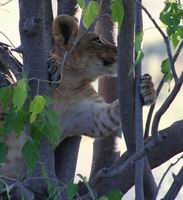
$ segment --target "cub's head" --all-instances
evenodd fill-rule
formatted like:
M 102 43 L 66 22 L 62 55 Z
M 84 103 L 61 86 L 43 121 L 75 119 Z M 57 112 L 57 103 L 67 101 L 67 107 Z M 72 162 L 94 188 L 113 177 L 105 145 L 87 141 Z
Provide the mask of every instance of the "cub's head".
M 63 52 L 68 52 L 64 63 L 64 74 L 72 76 L 73 74 L 73 78 L 78 76 L 84 79 L 84 81 L 89 82 L 94 80 L 102 75 L 109 74 L 114 74 L 116 71 L 116 66 L 117 48 L 112 44 L 104 39 L 100 38 L 99 34 L 88 32 L 80 32 L 77 22 L 74 18 L 66 15 L 60 15 L 62 16 L 57 16 L 53 23 L 53 30 L 54 46 L 53 53 L 54 57 L 56 56 L 58 60 L 63 61 Z

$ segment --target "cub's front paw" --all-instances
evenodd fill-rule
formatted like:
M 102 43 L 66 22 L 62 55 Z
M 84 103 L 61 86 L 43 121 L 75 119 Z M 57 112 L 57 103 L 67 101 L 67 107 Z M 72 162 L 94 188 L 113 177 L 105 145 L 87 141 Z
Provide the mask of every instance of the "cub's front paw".
M 50 84 L 49 84 L 51 88 L 57 88 L 59 86 L 59 82 L 61 78 L 61 67 L 57 61 L 53 58 L 49 58 L 48 61 L 48 71 Z
M 140 90 L 141 94 L 142 100 L 143 105 L 150 105 L 154 103 L 156 99 L 156 93 L 154 88 L 154 84 L 153 84 L 151 76 L 148 74 L 144 74 L 141 78 Z

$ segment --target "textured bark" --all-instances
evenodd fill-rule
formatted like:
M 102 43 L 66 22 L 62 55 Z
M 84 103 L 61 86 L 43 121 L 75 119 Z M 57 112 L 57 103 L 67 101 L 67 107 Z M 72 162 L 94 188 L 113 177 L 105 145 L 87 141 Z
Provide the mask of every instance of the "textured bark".
M 167 137 L 160 143 L 160 144 L 156 146 L 147 153 L 147 155 L 150 165 L 151 169 L 155 168 L 159 166 L 174 156 L 183 151 L 183 139 L 182 135 L 183 127 L 183 120 L 179 121 L 174 123 L 174 124 L 167 128 L 160 131 L 159 133 Z M 109 178 L 104 178 L 100 181 L 98 183 L 94 188 L 99 196 L 105 194 L 113 189 L 117 188 L 122 191 L 123 195 L 124 194 L 134 185 L 134 168 L 131 164 L 131 167 L 127 168 L 127 169 L 117 176 Z M 114 169 L 117 166 L 122 165 L 127 160 L 128 156 L 127 152 L 121 156 L 121 157 L 118 162 L 113 165 Z M 146 142 L 147 142 L 152 139 L 147 139 Z
M 96 139 L 93 144 L 93 156 L 91 172 L 91 177 L 100 169 L 104 167 L 108 167 L 112 165 L 119 157 L 120 153 L 117 149 L 117 136 L 112 135 L 102 140 Z M 111 14 L 111 10 L 110 6 L 111 4 L 111 0 L 105 0 L 107 1 L 102 1 L 101 10 L 101 15 L 108 14 L 108 16 L 101 17 L 99 21 L 96 23 L 95 30 L 102 38 L 104 38 L 113 43 L 115 43 L 114 23 L 112 21 L 110 16 Z M 117 99 L 117 79 L 116 77 L 108 76 L 104 76 L 106 77 L 101 77 L 99 80 L 99 87 L 98 91 L 101 96 L 103 97 L 106 102 L 110 103 Z
M 47 4 L 51 5 L 49 0 L 46 1 L 44 0 L 37 1 L 33 0 L 19 0 L 20 14 L 20 22 L 19 24 L 21 40 L 21 46 L 23 53 L 23 59 L 24 71 L 28 78 L 31 78 L 47 80 L 48 76 L 47 69 L 47 58 L 48 44 L 45 39 L 46 35 L 49 35 L 45 31 L 45 17 L 48 13 L 47 12 L 51 12 L 51 8 L 46 10 L 45 8 Z M 46 138 L 43 138 L 41 148 L 41 160 L 45 165 L 45 167 L 49 176 L 55 176 L 54 163 L 54 159 L 53 148 Z M 46 94 L 48 90 L 48 85 L 44 82 L 40 82 L 39 89 L 38 88 L 38 80 L 33 80 L 29 82 L 30 92 L 31 96 L 37 95 L 37 91 L 40 94 Z
M 57 0 L 58 4 L 58 8 L 57 13 L 60 14 L 64 14 L 72 16 L 75 16 L 78 10 L 77 1 L 78 0 Z
M 66 183 L 74 178 L 76 167 L 78 156 L 79 149 L 81 137 L 76 136 L 74 137 L 65 139 L 59 146 L 56 150 L 55 153 L 56 163 L 56 172 L 58 179 L 62 181 L 64 183 Z
M 134 78 L 132 73 L 129 74 L 131 65 L 133 64 L 133 57 L 134 25 L 134 12 L 133 1 L 125 0 L 123 2 L 125 13 L 123 22 L 118 37 L 118 88 L 120 105 L 122 129 L 129 154 L 135 152 L 135 130 L 134 123 L 135 125 L 134 112 Z
M 135 167 L 135 193 L 136 199 L 147 199 L 152 200 L 156 198 L 156 194 L 157 186 L 154 179 L 147 157 L 146 156 L 136 162 Z M 142 115 L 143 117 L 142 109 L 142 105 L 140 93 L 140 84 L 142 72 L 142 63 L 140 63 L 136 65 L 135 70 L 135 131 L 136 139 L 135 137 L 136 143 L 136 152 L 137 152 L 144 148 L 143 126 L 143 120 Z M 143 31 L 143 26 L 142 9 L 140 5 L 136 3 L 135 4 L 135 36 Z M 143 1 L 139 0 L 139 3 Z M 137 58 L 137 52 L 135 57 Z

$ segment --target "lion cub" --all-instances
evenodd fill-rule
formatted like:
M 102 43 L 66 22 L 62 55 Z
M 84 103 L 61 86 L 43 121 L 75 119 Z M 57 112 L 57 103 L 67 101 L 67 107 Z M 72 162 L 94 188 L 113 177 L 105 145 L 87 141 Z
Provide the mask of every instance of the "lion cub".
M 101 38 L 97 34 L 89 32 L 80 32 L 78 25 L 74 18 L 66 15 L 61 15 L 56 18 L 53 23 L 53 30 L 54 46 L 49 64 L 49 68 L 50 80 L 53 81 L 51 85 L 53 88 L 53 97 L 57 102 L 55 106 L 60 118 L 62 140 L 67 137 L 75 135 L 85 135 L 96 138 L 101 138 L 109 136 L 111 134 L 121 134 L 120 130 L 121 126 L 120 121 L 119 104 L 118 100 L 110 104 L 106 103 L 100 95 L 96 93 L 91 84 L 94 80 L 103 75 L 111 74 L 115 74 L 116 71 L 117 47 L 105 40 Z M 142 80 L 144 98 L 142 99 L 149 104 L 153 102 L 155 97 L 155 93 L 149 76 L 146 75 Z

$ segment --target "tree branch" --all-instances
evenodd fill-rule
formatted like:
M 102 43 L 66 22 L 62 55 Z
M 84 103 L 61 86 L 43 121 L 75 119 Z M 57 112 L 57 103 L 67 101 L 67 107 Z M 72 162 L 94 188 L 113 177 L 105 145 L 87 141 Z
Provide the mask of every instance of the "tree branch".
M 150 135 L 149 134 L 150 125 L 152 117 L 156 102 L 150 107 L 150 108 L 147 118 L 146 124 L 144 137 L 146 138 Z M 173 58 L 173 62 L 175 63 L 183 47 L 183 39 L 176 51 Z M 160 92 L 165 82 L 165 75 L 161 80 L 156 91 L 156 98 L 158 98 Z
M 149 164 L 147 157 L 146 156 L 136 162 L 135 167 L 135 193 L 136 199 L 154 199 L 156 193 L 156 189 L 157 187 L 150 167 Z M 135 68 L 135 125 L 136 133 L 135 131 L 136 139 L 135 137 L 136 143 L 136 153 L 140 152 L 139 151 L 144 149 L 143 127 L 142 110 L 142 105 L 140 93 L 140 88 L 141 76 L 142 72 L 141 71 L 142 65 L 140 62 Z M 136 35 L 142 32 L 143 30 L 142 7 L 139 4 L 135 3 L 135 33 Z M 142 1 L 140 0 L 140 4 Z M 137 54 L 136 52 L 136 56 L 137 58 Z
M 158 187 L 156 193 L 156 198 L 158 195 L 158 193 L 161 187 L 163 181 L 168 173 L 172 167 L 176 165 L 182 158 L 183 160 L 183 155 L 180 155 L 182 156 L 178 158 L 176 162 L 170 164 L 167 169 L 164 173 L 158 185 Z
M 117 163 L 110 168 L 105 171 L 105 169 L 101 170 L 101 175 L 100 175 L 98 171 L 98 178 L 96 177 L 90 182 L 91 184 L 97 192 L 100 196 L 106 193 L 106 191 L 110 191 L 113 189 L 117 189 L 121 190 L 124 195 L 134 184 L 134 170 L 133 165 L 135 160 L 144 155 L 145 152 L 142 151 L 141 154 L 137 154 L 136 156 L 132 157 L 132 164 L 129 160 L 129 155 L 127 152 L 123 154 Z M 152 149 L 151 146 L 149 151 L 146 150 L 151 169 L 157 167 L 175 155 L 183 151 L 183 139 L 182 135 L 183 127 L 183 120 L 176 122 L 169 127 L 160 131 L 159 132 L 160 137 L 161 145 L 153 145 L 160 139 L 154 139 L 153 137 L 146 139 L 146 144 L 147 148 L 150 145 L 154 146 Z M 118 172 L 122 169 L 121 173 L 117 173 L 116 168 L 120 169 L 119 170 Z M 115 175 L 115 177 L 109 177 L 109 175 L 111 176 Z M 105 178 L 101 178 L 101 176 L 105 176 Z M 161 140 L 162 137 L 166 139 Z M 114 172 L 113 174 L 113 170 L 114 168 Z
M 173 61 L 171 49 L 169 40 L 167 36 L 162 30 L 155 20 L 146 8 L 142 5 L 140 1 L 136 0 L 133 0 L 140 5 L 149 18 L 160 33 L 162 36 L 164 40 L 167 52 L 167 54 L 170 60 L 172 73 L 175 81 L 176 83 L 178 80 L 178 79 L 175 69 L 174 63 Z
M 152 128 L 152 135 L 155 135 L 156 134 L 158 130 L 158 126 L 161 118 L 162 116 L 166 111 L 169 107 L 172 102 L 175 98 L 179 91 L 183 83 L 183 71 L 180 77 L 176 83 L 172 91 L 166 99 L 165 101 L 160 108 L 156 113 L 153 121 Z
M 142 112 L 142 104 L 140 94 L 140 85 L 142 70 L 142 64 L 140 63 L 138 63 L 135 68 L 135 137 L 136 153 L 138 153 L 142 150 L 144 150 L 143 127 Z M 143 200 L 144 198 L 144 190 L 145 188 L 143 183 L 144 177 L 144 173 L 145 171 L 144 166 L 144 157 L 143 157 L 135 162 L 135 193 L 136 199 L 139 199 Z M 135 33 L 136 35 L 141 32 L 143 31 L 142 12 L 141 7 L 138 5 L 140 4 L 135 3 Z M 137 52 L 135 56 L 137 59 Z M 139 0 L 140 2 L 142 1 L 140 0 Z
M 117 65 L 118 83 L 118 90 L 120 106 L 121 119 L 122 129 L 127 147 L 128 151 L 131 153 L 135 152 L 135 128 L 134 123 L 135 125 L 134 112 L 134 77 L 132 73 L 129 74 L 131 66 L 132 66 L 133 62 L 133 52 L 134 30 L 134 8 L 133 1 L 124 0 L 123 2 L 125 13 L 123 21 L 118 37 L 118 56 L 117 61 L 118 61 Z
M 174 176 L 174 181 L 168 191 L 163 199 L 164 200 L 169 200 L 176 199 L 176 197 L 180 190 L 183 184 L 183 167 L 182 167 L 179 172 L 177 176 Z

